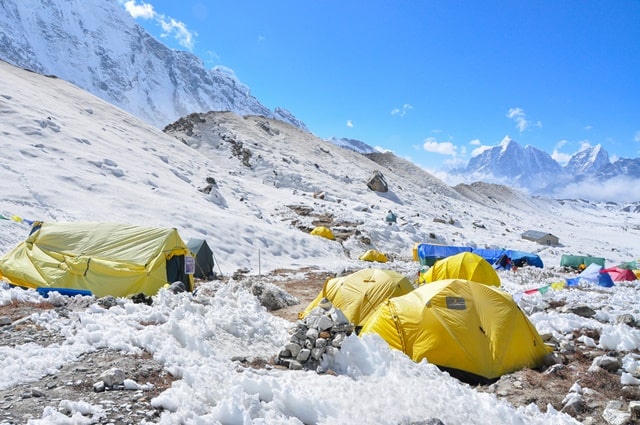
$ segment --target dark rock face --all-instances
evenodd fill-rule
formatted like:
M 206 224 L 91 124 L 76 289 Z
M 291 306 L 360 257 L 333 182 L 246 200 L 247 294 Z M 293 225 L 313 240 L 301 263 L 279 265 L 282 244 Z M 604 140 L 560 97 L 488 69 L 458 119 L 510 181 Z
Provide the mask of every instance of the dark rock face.
M 384 193 L 388 192 L 388 185 L 382 173 L 376 170 L 371 177 L 367 183 L 367 186 L 372 190 L 378 192 Z

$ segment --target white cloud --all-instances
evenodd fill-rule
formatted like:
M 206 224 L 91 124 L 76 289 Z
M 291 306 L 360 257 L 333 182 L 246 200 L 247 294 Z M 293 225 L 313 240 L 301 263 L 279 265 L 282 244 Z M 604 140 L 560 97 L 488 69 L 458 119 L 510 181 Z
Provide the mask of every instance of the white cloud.
M 193 50 L 194 44 L 194 37 L 198 34 L 189 30 L 188 30 L 185 24 L 172 18 L 167 18 L 161 15 L 158 20 L 159 23 L 164 31 L 161 37 L 172 37 L 176 39 L 180 45 L 190 50 Z
M 551 155 L 552 159 L 553 159 L 562 165 L 566 164 L 570 159 L 572 155 L 565 153 L 558 151 L 560 150 L 554 149 Z
M 154 18 L 156 14 L 152 5 L 148 3 L 142 3 L 138 4 L 135 0 L 129 0 L 124 3 L 125 10 L 135 19 L 141 18 L 142 19 L 150 19 Z
M 478 139 L 474 139 L 470 141 L 469 144 L 475 146 L 479 146 L 481 145 L 481 141 Z
M 401 117 L 405 116 L 406 112 L 413 109 L 413 106 L 409 104 L 405 104 L 400 108 L 395 108 L 391 111 L 391 115 L 397 115 Z
M 354 125 L 352 121 L 351 120 L 347 120 L 346 125 L 347 127 L 352 128 L 354 127 Z
M 559 151 L 569 142 L 565 139 L 561 139 L 563 140 L 558 141 L 555 146 L 551 155 L 553 159 L 562 165 L 566 164 L 573 155 L 565 153 Z
M 565 146 L 568 142 L 566 139 L 562 139 L 556 144 L 554 149 L 560 149 Z
M 554 194 L 557 198 L 587 199 L 594 201 L 603 201 L 632 202 L 637 200 L 637 194 L 628 188 L 636 187 L 640 184 L 640 180 L 625 176 L 618 176 L 605 181 L 600 181 L 595 182 L 590 180 L 583 181 L 579 183 L 566 185 L 559 191 Z
M 135 19 L 153 19 L 162 29 L 161 37 L 171 37 L 177 40 L 178 44 L 190 51 L 193 50 L 195 43 L 195 37 L 197 37 L 197 33 L 188 29 L 184 23 L 156 12 L 151 4 L 143 2 L 139 3 L 135 0 L 130 0 L 123 2 L 120 3 L 123 4 L 126 11 Z
M 434 137 L 430 137 L 424 140 L 423 149 L 428 152 L 436 153 L 444 155 L 456 156 L 457 152 L 457 147 L 453 143 L 449 142 L 438 142 Z
M 517 107 L 515 108 L 510 108 L 506 116 L 511 119 L 515 121 L 517 129 L 522 133 L 532 125 L 532 122 L 527 119 L 523 109 Z M 542 126 L 542 121 L 536 121 L 535 126 L 541 128 Z

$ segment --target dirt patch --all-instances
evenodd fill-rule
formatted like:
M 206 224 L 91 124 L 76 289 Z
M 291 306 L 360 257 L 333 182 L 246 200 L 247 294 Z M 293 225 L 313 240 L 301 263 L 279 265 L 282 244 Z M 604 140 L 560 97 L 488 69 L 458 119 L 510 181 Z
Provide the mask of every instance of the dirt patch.
M 147 351 L 137 355 L 127 355 L 110 349 L 101 349 L 83 355 L 75 361 L 65 365 L 35 382 L 15 386 L 5 390 L 0 390 L 0 424 L 23 424 L 33 419 L 40 419 L 46 406 L 53 406 L 64 412 L 63 403 L 82 401 L 97 406 L 101 411 L 94 414 L 95 423 L 132 424 L 155 420 L 161 413 L 150 405 L 150 400 L 170 387 L 175 378 L 164 370 L 162 364 L 154 360 Z M 3 346 L 11 347 L 31 343 L 39 344 L 44 347 L 53 344 L 63 344 L 65 337 L 32 322 L 29 318 L 32 314 L 55 308 L 51 303 L 13 303 L 0 307 L 0 317 L 10 318 L 11 324 L 0 327 L 0 336 Z M 147 390 L 127 390 L 122 386 L 107 389 L 106 391 L 96 392 L 93 387 L 102 373 L 113 368 L 117 368 L 123 371 L 126 377 L 140 384 L 152 384 Z
M 300 273 L 294 273 L 294 278 L 288 277 L 292 274 L 291 270 L 280 269 L 282 270 L 276 270 L 271 274 L 283 279 L 273 283 L 298 299 L 300 303 L 298 304 L 270 312 L 277 316 L 293 322 L 297 321 L 300 314 L 306 307 L 321 291 L 326 280 L 335 276 L 325 272 L 309 269 L 303 269 L 304 277 L 297 277 Z

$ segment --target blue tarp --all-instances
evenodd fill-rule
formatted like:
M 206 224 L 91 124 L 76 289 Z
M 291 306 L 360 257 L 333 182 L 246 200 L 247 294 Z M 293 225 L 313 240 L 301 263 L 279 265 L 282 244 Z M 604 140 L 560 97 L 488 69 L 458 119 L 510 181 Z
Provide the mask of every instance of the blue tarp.
M 500 267 L 498 263 L 501 258 L 505 255 L 511 260 L 509 265 L 519 266 L 528 265 L 543 268 L 543 263 L 540 257 L 536 254 L 515 250 L 499 249 L 474 248 L 462 246 L 453 246 L 430 244 L 418 244 L 418 257 L 421 264 L 432 266 L 436 260 L 448 257 L 463 252 L 471 252 L 478 255 L 491 264 Z
M 543 263 L 541 259 L 538 255 L 531 253 L 521 251 L 509 250 L 505 250 L 505 254 L 510 258 L 513 265 L 520 266 L 524 265 L 524 264 L 541 268 L 544 268 Z
M 65 288 L 56 288 L 40 287 L 35 290 L 43 297 L 48 298 L 50 292 L 57 292 L 64 296 L 68 296 L 72 297 L 77 295 L 86 296 L 92 296 L 92 292 L 88 290 L 77 289 Z
M 421 264 L 432 266 L 436 260 L 455 255 L 462 252 L 471 252 L 473 248 L 469 247 L 428 244 L 420 244 L 418 247 L 418 257 Z
M 503 249 L 494 249 L 482 248 L 472 249 L 472 252 L 480 256 L 492 265 L 496 263 L 502 256 L 506 251 Z

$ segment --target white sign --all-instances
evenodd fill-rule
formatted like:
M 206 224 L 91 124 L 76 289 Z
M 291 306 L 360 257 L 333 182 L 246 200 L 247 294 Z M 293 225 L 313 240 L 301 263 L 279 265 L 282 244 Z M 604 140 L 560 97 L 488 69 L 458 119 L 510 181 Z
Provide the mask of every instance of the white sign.
M 185 274 L 194 274 L 195 270 L 195 261 L 193 257 L 188 255 L 185 255 Z

